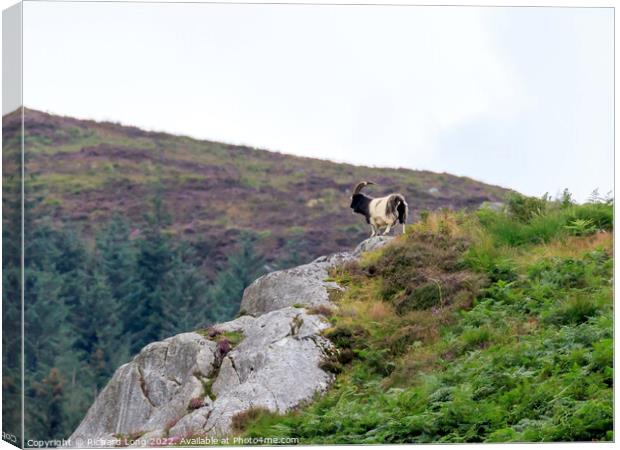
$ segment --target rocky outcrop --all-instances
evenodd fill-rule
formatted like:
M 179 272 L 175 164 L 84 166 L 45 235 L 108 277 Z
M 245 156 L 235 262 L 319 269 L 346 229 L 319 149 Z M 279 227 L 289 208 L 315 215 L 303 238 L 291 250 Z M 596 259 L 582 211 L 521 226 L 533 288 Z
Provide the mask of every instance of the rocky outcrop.
M 329 297 L 329 289 L 342 289 L 335 282 L 327 281 L 329 269 L 333 267 L 358 258 L 362 252 L 372 250 L 386 244 L 393 237 L 387 236 L 378 236 L 363 241 L 352 253 L 346 252 L 320 257 L 308 264 L 289 269 L 269 273 L 256 280 L 245 291 L 241 305 L 241 311 L 254 316 L 288 306 L 301 305 L 310 307 L 330 304 Z
M 111 446 L 118 437 L 134 436 L 143 431 L 156 430 L 184 414 L 187 408 L 189 400 L 202 394 L 201 377 L 206 377 L 213 373 L 216 363 L 216 343 L 211 341 L 196 333 L 184 333 L 162 341 L 149 344 L 130 362 L 118 368 L 111 380 L 99 395 L 82 422 L 70 438 L 71 445 L 76 447 L 91 446 Z
M 331 343 L 321 336 L 320 332 L 328 326 L 320 316 L 308 314 L 301 309 L 289 307 L 274 311 L 251 320 L 235 321 L 218 326 L 243 332 L 245 339 L 223 358 L 217 378 L 212 387 L 215 401 L 187 415 L 170 430 L 170 435 L 191 435 L 197 432 L 220 435 L 230 432 L 231 420 L 234 415 L 254 407 L 262 408 L 283 413 L 319 392 L 327 390 L 334 376 L 320 369 L 319 364 L 333 349 Z
M 147 446 L 177 443 L 182 438 L 196 435 L 221 436 L 231 433 L 234 416 L 252 408 L 262 408 L 275 412 L 283 413 L 329 388 L 334 375 L 321 369 L 321 362 L 334 351 L 332 344 L 320 334 L 329 325 L 323 316 L 311 313 L 305 306 L 330 305 L 329 289 L 342 289 L 334 282 L 325 280 L 331 267 L 358 258 L 362 252 L 385 245 L 391 238 L 377 237 L 365 241 L 352 252 L 322 257 L 306 265 L 265 275 L 247 287 L 241 307 L 249 314 L 199 332 L 185 333 L 148 345 L 130 362 L 120 367 L 91 407 L 69 440 L 72 447 Z

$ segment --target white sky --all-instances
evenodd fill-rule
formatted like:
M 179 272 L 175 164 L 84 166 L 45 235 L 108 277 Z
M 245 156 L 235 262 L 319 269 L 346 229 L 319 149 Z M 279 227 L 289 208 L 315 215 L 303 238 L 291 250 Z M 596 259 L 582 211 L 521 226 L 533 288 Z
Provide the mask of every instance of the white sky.
M 529 195 L 556 194 L 566 186 L 582 201 L 597 187 L 603 194 L 613 188 L 613 9 L 256 5 L 65 3 L 26 3 L 24 8 L 24 105 L 74 117 L 117 121 L 150 129 L 359 164 L 445 171 L 516 189 Z

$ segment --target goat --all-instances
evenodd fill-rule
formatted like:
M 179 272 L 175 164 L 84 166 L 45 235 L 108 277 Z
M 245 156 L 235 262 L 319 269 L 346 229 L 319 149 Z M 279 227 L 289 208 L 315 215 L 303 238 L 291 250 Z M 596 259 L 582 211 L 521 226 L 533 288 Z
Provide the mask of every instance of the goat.
M 369 181 L 365 181 L 357 184 L 352 195 L 350 207 L 353 209 L 353 214 L 357 213 L 365 216 L 367 223 L 371 225 L 372 232 L 371 237 L 376 236 L 381 227 L 387 227 L 382 235 L 387 235 L 393 226 L 398 222 L 403 225 L 403 233 L 405 233 L 405 223 L 407 219 L 408 210 L 408 206 L 403 195 L 397 193 L 393 193 L 383 197 L 377 198 L 373 198 L 361 193 L 361 191 L 364 187 L 375 183 Z

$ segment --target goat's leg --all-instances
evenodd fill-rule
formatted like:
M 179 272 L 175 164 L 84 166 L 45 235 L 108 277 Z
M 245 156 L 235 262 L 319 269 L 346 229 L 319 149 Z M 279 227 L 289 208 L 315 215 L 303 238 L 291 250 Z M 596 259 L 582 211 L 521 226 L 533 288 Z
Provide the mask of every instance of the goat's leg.
M 372 231 L 370 237 L 374 237 L 376 235 L 377 231 L 377 230 L 374 224 L 371 224 L 371 229 Z
M 391 229 L 391 225 L 389 224 L 388 224 L 384 232 L 383 233 L 384 236 L 389 234 L 389 233 Z
M 405 229 L 405 223 L 403 223 L 402 226 L 402 231 L 403 229 L 402 233 L 405 234 L 406 230 Z

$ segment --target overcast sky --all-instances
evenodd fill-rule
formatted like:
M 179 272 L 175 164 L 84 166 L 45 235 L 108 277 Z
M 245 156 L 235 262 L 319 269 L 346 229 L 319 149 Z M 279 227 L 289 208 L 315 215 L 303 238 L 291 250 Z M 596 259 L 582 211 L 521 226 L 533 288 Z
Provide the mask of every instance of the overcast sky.
M 465 175 L 533 195 L 556 194 L 566 186 L 582 201 L 597 187 L 603 194 L 613 188 L 613 10 L 608 9 L 256 5 L 66 3 L 30 3 L 24 5 L 24 105 L 64 115 L 113 121 L 185 135 L 358 164 L 423 169 Z

